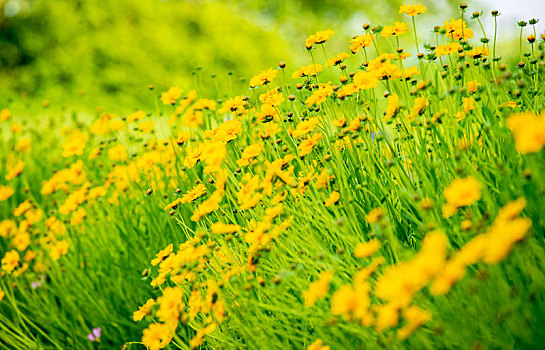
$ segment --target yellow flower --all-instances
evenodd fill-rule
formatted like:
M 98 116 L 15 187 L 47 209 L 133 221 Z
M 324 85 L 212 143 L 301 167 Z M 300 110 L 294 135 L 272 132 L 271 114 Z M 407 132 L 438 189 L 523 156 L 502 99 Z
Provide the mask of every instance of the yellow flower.
M 150 350 L 158 350 L 163 348 L 167 346 L 171 341 L 173 332 L 168 325 L 159 323 L 151 323 L 148 328 L 143 331 L 142 343 Z
M 171 105 L 175 104 L 177 100 L 181 97 L 183 91 L 180 87 L 176 86 L 169 88 L 168 92 L 163 92 L 161 95 L 161 100 L 164 105 Z
M 251 145 L 250 145 L 245 148 L 242 153 L 240 159 L 237 160 L 237 164 L 240 168 L 241 167 L 249 165 L 252 160 L 259 155 L 263 147 L 263 143 L 256 143 Z
M 330 271 L 325 271 L 321 273 L 318 279 L 310 284 L 307 290 L 303 292 L 303 297 L 305 301 L 305 307 L 310 307 L 314 305 L 318 299 L 325 297 L 327 293 L 331 279 L 333 278 L 334 273 L 331 269 Z
M 310 344 L 307 350 L 330 350 L 330 347 L 324 343 L 321 339 L 318 339 L 311 344 Z
M 378 207 L 372 210 L 366 215 L 365 220 L 367 223 L 372 224 L 378 222 L 384 215 L 384 211 L 382 208 Z
M 380 241 L 377 239 L 371 239 L 370 241 L 358 244 L 355 249 L 354 252 L 354 256 L 358 258 L 364 258 L 372 256 L 374 254 L 380 249 L 381 245 Z
M 323 137 L 321 133 L 314 133 L 314 134 L 301 142 L 298 147 L 299 154 L 300 158 L 310 153 L 314 147 L 322 138 Z
M 133 320 L 135 321 L 139 321 L 143 319 L 143 318 L 151 313 L 151 308 L 154 304 L 155 306 L 155 302 L 152 298 L 148 299 L 144 305 L 140 306 L 138 310 L 133 313 Z
M 443 207 L 443 216 L 447 218 L 454 214 L 458 208 L 471 205 L 481 198 L 481 190 L 482 186 L 473 176 L 469 176 L 463 179 L 459 178 L 454 180 L 443 192 L 447 202 Z
M 467 87 L 469 93 L 473 93 L 477 91 L 477 90 L 481 85 L 481 83 L 480 83 L 475 80 L 474 80 L 466 83 Z
M 10 186 L 0 186 L 0 202 L 3 201 L 7 200 L 9 198 L 13 195 L 14 191 Z
M 253 88 L 261 85 L 265 85 L 273 81 L 275 77 L 276 77 L 278 73 L 278 69 L 268 68 L 270 69 L 265 70 L 261 72 L 257 75 L 251 78 L 249 83 L 251 88 Z
M 315 64 L 313 63 L 306 66 L 301 67 L 292 74 L 291 78 L 294 79 L 301 77 L 310 76 L 315 76 L 319 73 L 323 71 L 323 66 L 320 64 Z
M 314 44 L 321 44 L 325 42 L 334 34 L 334 30 L 325 30 L 323 31 L 319 31 L 315 34 L 311 35 L 307 38 L 305 42 L 305 46 L 308 50 L 312 48 Z
M 56 242 L 54 245 L 51 246 L 50 255 L 51 259 L 54 261 L 58 260 L 60 257 L 67 254 L 69 247 L 69 243 L 64 240 Z
M 514 135 L 516 149 L 521 153 L 524 154 L 537 152 L 541 150 L 545 144 L 545 111 L 540 115 L 530 112 L 526 112 L 524 113 L 519 113 L 513 114 L 506 120 L 506 125 Z
M 378 79 L 376 74 L 372 72 L 362 71 L 360 71 L 354 75 L 353 80 L 355 86 L 359 89 L 369 89 L 376 88 L 378 85 Z
M 450 19 L 445 22 L 443 28 L 445 29 L 447 37 L 451 38 L 456 41 L 462 38 L 467 40 L 473 38 L 473 31 L 469 28 L 468 28 L 467 24 L 464 20 L 460 19 Z
M 331 302 L 331 311 L 333 315 L 340 315 L 348 319 L 350 319 L 354 317 L 363 321 L 363 320 L 367 318 L 369 314 L 369 307 L 371 303 L 369 294 L 371 286 L 368 282 L 364 281 L 355 285 L 354 287 L 348 284 L 342 286 L 332 295 Z
M 335 66 L 340 64 L 341 63 L 350 56 L 349 54 L 345 52 L 341 52 L 332 58 L 328 60 L 325 66 L 326 67 Z
M 423 113 L 423 112 L 429 105 L 429 101 L 426 97 L 422 96 L 414 99 L 414 103 L 412 108 L 408 117 L 409 121 L 413 121 L 414 120 Z
M 163 290 L 163 294 L 157 299 L 157 304 L 159 304 L 159 308 L 156 313 L 156 315 L 160 321 L 165 322 L 169 324 L 175 324 L 179 316 L 181 310 L 184 305 L 182 298 L 183 296 L 183 290 L 179 287 L 168 287 Z
M 138 128 L 138 131 L 146 134 L 149 133 L 151 133 L 154 129 L 154 125 L 153 121 L 149 120 L 141 122 Z
M 332 191 L 329 197 L 330 198 L 327 198 L 324 204 L 326 207 L 330 207 L 338 203 L 340 199 L 340 194 L 336 191 Z
M 407 323 L 404 327 L 398 329 L 397 334 L 398 338 L 405 339 L 417 329 L 420 326 L 431 319 L 431 313 L 416 306 L 411 306 L 403 311 L 403 315 Z
M 320 84 L 318 89 L 313 92 L 311 96 L 310 96 L 306 99 L 305 104 L 310 107 L 311 106 L 315 104 L 319 105 L 320 104 L 326 101 L 327 97 L 331 95 L 334 91 L 332 86 L 331 83 L 326 83 L 328 84 L 323 83 L 325 84 Z
M 0 121 L 4 121 L 10 118 L 11 117 L 11 113 L 9 109 L 2 109 L 0 112 Z
M 170 255 L 173 251 L 173 244 L 171 244 L 156 254 L 156 258 L 151 261 L 151 264 L 154 266 L 158 265 L 161 262 Z
M 387 99 L 388 103 L 383 120 L 385 122 L 396 116 L 399 109 L 399 97 L 398 95 L 394 93 L 394 94 L 388 96 Z
M 122 144 L 118 144 L 118 145 L 113 147 L 108 150 L 108 154 L 109 158 L 113 161 L 122 161 L 126 160 L 128 156 L 126 148 Z
M 408 23 L 400 22 L 395 22 L 394 26 L 385 26 L 382 31 L 380 36 L 387 37 L 394 36 L 398 36 L 403 34 L 409 31 L 409 27 L 408 29 L 409 24 Z
M 370 47 L 373 41 L 373 35 L 371 34 L 364 34 L 366 35 L 357 36 L 353 37 L 350 41 L 350 51 L 354 54 L 358 52 L 362 49 L 368 47 Z
M 32 144 L 31 143 L 31 139 L 28 137 L 26 137 L 21 139 L 15 144 L 14 149 L 19 152 L 24 153 L 31 149 Z
M 8 171 L 5 177 L 6 180 L 9 181 L 18 176 L 23 170 L 25 163 L 21 160 L 19 160 L 14 166 L 8 165 L 7 167 L 7 171 Z
M 402 14 L 406 14 L 409 16 L 414 16 L 425 13 L 426 9 L 427 8 L 420 3 L 416 4 L 413 1 L 411 5 L 407 4 L 405 4 L 400 7 L 399 13 Z
M 15 250 L 11 250 L 11 251 L 6 252 L 5 256 L 1 259 L 2 270 L 9 273 L 11 272 L 19 265 L 20 259 L 19 253 Z
M 457 42 L 453 42 L 453 43 L 444 44 L 442 45 L 438 45 L 435 49 L 435 54 L 438 58 L 443 56 L 445 55 L 449 55 L 454 54 L 459 52 L 459 50 L 462 50 L 462 46 Z
M 216 234 L 224 234 L 233 233 L 237 232 L 241 230 L 241 228 L 239 225 L 231 224 L 224 224 L 220 222 L 217 222 L 211 225 L 211 233 Z
M 11 125 L 11 129 L 12 133 L 16 134 L 22 132 L 22 127 L 19 122 L 15 122 Z

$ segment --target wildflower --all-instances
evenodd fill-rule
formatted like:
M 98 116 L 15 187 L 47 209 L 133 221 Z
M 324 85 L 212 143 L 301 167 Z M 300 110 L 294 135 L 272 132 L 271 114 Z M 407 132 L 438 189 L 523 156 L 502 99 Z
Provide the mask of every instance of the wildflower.
M 276 77 L 278 73 L 278 69 L 275 69 L 271 68 L 261 72 L 257 75 L 251 78 L 249 83 L 251 88 L 253 88 L 261 85 L 265 85 L 273 81 L 275 77 Z
M 446 32 L 448 37 L 450 37 L 454 40 L 458 40 L 462 38 L 467 39 L 473 39 L 473 31 L 470 29 L 465 21 L 461 19 L 450 19 L 445 22 L 443 27 Z
M 385 112 L 385 114 L 382 121 L 386 122 L 396 116 L 397 113 L 399 109 L 399 97 L 396 93 L 389 95 L 387 99 L 388 103 L 387 108 Z
M 531 227 L 532 224 L 529 218 L 521 218 L 517 216 L 524 207 L 527 202 L 522 198 L 505 205 L 501 210 L 496 219 L 486 232 L 487 242 L 483 257 L 483 261 L 488 264 L 494 264 L 499 262 L 505 258 L 512 248 L 514 244 L 524 238 L 524 237 Z
M 431 313 L 416 306 L 411 306 L 403 311 L 403 315 L 407 323 L 404 327 L 398 329 L 397 334 L 398 338 L 405 339 L 417 329 L 420 326 L 431 319 Z
M 469 93 L 473 93 L 477 91 L 477 90 L 481 85 L 480 83 L 475 80 L 474 80 L 466 83 L 467 87 Z
M 220 201 L 223 197 L 223 191 L 217 189 L 208 199 L 202 202 L 199 206 L 194 212 L 191 218 L 192 221 L 198 221 L 203 216 L 216 210 L 219 206 Z
M 414 99 L 414 103 L 412 107 L 408 117 L 409 121 L 412 121 L 422 114 L 425 109 L 425 108 L 429 106 L 429 101 L 426 97 L 422 96 Z
M 21 139 L 15 144 L 14 148 L 15 150 L 21 153 L 25 153 L 31 149 L 32 144 L 31 143 L 31 139 L 28 137 L 26 137 Z
M 310 344 L 307 350 L 330 350 L 330 347 L 325 344 L 324 343 L 321 339 L 318 339 L 311 344 Z
M 324 102 L 326 101 L 327 97 L 331 95 L 334 91 L 332 86 L 330 82 L 326 84 L 320 84 L 318 89 L 313 92 L 313 94 L 306 99 L 305 104 L 310 107 L 311 106 L 315 104 L 319 105 Z
M 133 112 L 132 114 L 127 117 L 126 121 L 129 123 L 133 122 L 138 121 L 146 117 L 146 113 L 144 111 L 140 110 Z M 166 103 L 169 104 L 171 103 Z
M 7 173 L 5 177 L 6 180 L 9 181 L 20 175 L 24 168 L 25 164 L 22 160 L 20 160 L 14 165 L 8 164 L 7 169 Z
M 155 306 L 155 302 L 152 298 L 148 299 L 144 305 L 140 306 L 138 310 L 133 313 L 133 320 L 135 321 L 139 321 L 143 319 L 143 318 L 151 313 L 151 309 L 154 304 Z
M 0 289 L 0 302 L 2 301 L 5 295 L 5 292 L 4 291 Z
M 314 147 L 322 138 L 322 134 L 320 133 L 314 133 L 314 134 L 301 142 L 298 147 L 299 154 L 300 158 L 310 153 Z
M 14 122 L 11 126 L 11 130 L 13 134 L 17 134 L 22 132 L 22 127 L 19 122 Z
M 411 5 L 407 4 L 405 4 L 400 7 L 399 13 L 402 14 L 406 14 L 409 16 L 414 16 L 425 13 L 426 9 L 427 8 L 420 3 L 416 4 L 413 1 Z
M 376 75 L 376 74 L 369 72 L 364 71 L 360 71 L 354 75 L 353 80 L 355 86 L 359 89 L 364 89 L 362 90 L 376 88 L 378 85 L 378 79 Z
M 305 135 L 313 131 L 320 123 L 319 119 L 316 117 L 312 117 L 308 119 L 303 121 L 297 125 L 296 129 L 292 132 L 292 137 L 297 138 L 301 136 Z
M 11 113 L 9 109 L 2 109 L 0 112 L 0 121 L 4 121 L 10 118 L 11 117 Z
M 340 64 L 341 63 L 350 56 L 350 55 L 345 52 L 341 52 L 332 58 L 328 60 L 325 66 L 326 67 L 335 66 Z
M 52 244 L 51 249 L 49 255 L 53 261 L 57 261 L 60 257 L 67 254 L 69 247 L 69 243 L 65 240 L 64 240 L 56 242 L 53 246 Z
M 241 230 L 241 228 L 239 225 L 229 224 L 224 224 L 220 222 L 217 222 L 211 225 L 211 233 L 216 234 L 224 234 L 233 233 L 237 232 Z
M 156 254 L 156 258 L 151 261 L 151 264 L 154 266 L 158 265 L 161 261 L 162 261 L 173 252 L 173 244 L 171 244 Z
M 291 78 L 294 79 L 301 77 L 311 76 L 315 76 L 319 73 L 323 71 L 323 66 L 320 64 L 315 64 L 313 63 L 306 66 L 301 67 L 292 74 Z
M 471 205 L 472 204 L 481 198 L 481 190 L 482 186 L 473 176 L 469 176 L 463 179 L 459 178 L 454 180 L 444 191 L 444 195 L 447 201 L 447 202 L 443 207 L 443 215 L 446 219 L 451 216 L 456 212 L 458 208 Z
M 372 256 L 374 254 L 380 249 L 381 245 L 380 241 L 376 239 L 371 239 L 370 241 L 363 243 L 358 244 L 355 249 L 354 252 L 354 256 L 358 258 L 364 258 Z
M 203 342 L 204 336 L 211 333 L 216 329 L 217 325 L 216 323 L 212 323 L 207 326 L 203 328 L 198 329 L 196 335 L 191 339 L 189 344 L 192 349 L 197 347 L 203 344 Z
M 100 327 L 98 328 L 94 328 L 91 333 L 87 335 L 88 339 L 93 342 L 97 342 L 100 341 L 101 332 L 101 328 Z
M 506 126 L 510 129 L 514 136 L 516 149 L 521 153 L 525 154 L 537 152 L 542 149 L 545 144 L 545 112 L 540 115 L 530 112 L 523 113 L 517 113 L 509 116 L 506 121 Z
M 238 201 L 241 210 L 244 210 L 252 208 L 258 204 L 262 197 L 261 193 L 256 192 L 260 186 L 260 180 L 259 175 L 253 175 L 253 177 L 250 173 L 246 173 L 242 180 L 245 184 L 241 186 L 241 187 L 237 194 Z
M 409 24 L 407 23 L 399 22 L 395 22 L 394 26 L 385 26 L 381 32 L 381 36 L 386 37 L 394 36 L 398 36 L 403 34 L 409 31 L 409 27 L 408 29 Z
M 358 52 L 362 49 L 368 47 L 370 47 L 373 41 L 373 35 L 371 34 L 364 34 L 366 35 L 357 36 L 353 37 L 350 41 L 350 51 L 354 54 Z
M 280 92 L 279 87 L 270 90 L 260 95 L 259 98 L 260 102 L 261 102 L 266 105 L 270 105 L 271 106 L 276 107 L 282 104 L 285 100 L 284 95 Z
M 183 290 L 178 287 L 168 287 L 163 290 L 163 294 L 157 299 L 157 304 L 159 304 L 159 309 L 157 310 L 156 315 L 160 321 L 164 322 L 170 325 L 174 325 L 178 320 L 181 308 L 184 306 L 182 298 L 183 296 Z
M 138 131 L 145 134 L 151 133 L 154 129 L 154 125 L 153 121 L 150 120 L 146 120 L 146 121 L 141 122 L 138 128 Z
M 250 145 L 245 148 L 242 153 L 240 159 L 237 160 L 237 165 L 241 167 L 249 165 L 252 160 L 259 155 L 262 150 L 264 144 L 260 143 L 256 143 L 251 145 Z
M 11 251 L 6 252 L 5 256 L 1 259 L 2 270 L 8 273 L 12 272 L 15 268 L 19 265 L 20 259 L 19 253 L 15 250 L 11 250 Z
M 464 97 L 462 100 L 463 108 L 465 113 L 467 113 L 476 108 L 475 104 L 475 100 L 471 97 Z
M 333 191 L 323 204 L 327 207 L 330 207 L 336 204 L 337 204 L 340 199 L 340 195 L 337 191 Z
M 305 307 L 310 307 L 314 305 L 318 299 L 323 298 L 327 293 L 329 286 L 330 281 L 333 277 L 334 272 L 331 270 L 329 271 L 325 271 L 321 273 L 318 279 L 310 284 L 307 290 L 303 292 L 303 297 L 305 301 Z
M 500 108 L 506 107 L 509 108 L 516 108 L 519 106 L 515 103 L 517 102 L 511 101 L 507 101 L 499 105 Z
M 450 55 L 456 53 L 463 48 L 462 47 L 458 42 L 454 42 L 452 43 L 445 44 L 441 45 L 438 45 L 435 49 L 435 55 L 439 58 L 446 55 Z
M 376 208 L 372 210 L 366 215 L 365 220 L 367 223 L 372 224 L 378 222 L 384 215 L 385 214 L 383 209 L 379 207 Z
M 16 217 L 20 216 L 24 214 L 33 207 L 29 200 L 25 200 L 24 202 L 20 203 L 18 207 L 13 210 L 13 215 Z
M 341 116 L 341 117 L 337 119 L 332 121 L 332 124 L 337 127 L 344 127 L 346 123 L 346 118 L 343 116 Z
M 244 96 L 238 96 L 229 99 L 223 103 L 222 108 L 218 110 L 218 113 L 224 113 L 231 112 L 235 114 L 236 115 L 243 115 L 247 113 L 246 109 L 247 101 L 242 97 Z
M 10 186 L 0 186 L 0 202 L 8 199 L 13 195 L 14 191 Z
M 204 184 L 199 184 L 182 196 L 180 203 L 190 203 L 197 199 L 198 198 L 206 194 L 206 188 Z
M 161 94 L 161 100 L 164 105 L 171 105 L 175 104 L 177 100 L 181 97 L 183 91 L 180 87 L 176 86 L 172 86 L 174 87 L 169 88 L 169 90 Z
M 160 323 L 151 323 L 148 328 L 143 331 L 142 343 L 151 350 L 158 350 L 163 348 L 167 346 L 171 341 L 173 332 L 168 325 Z
M 128 156 L 126 148 L 122 144 L 118 144 L 118 145 L 113 147 L 108 150 L 108 154 L 109 158 L 113 161 L 122 161 L 126 160 Z
M 315 34 L 311 35 L 307 38 L 305 42 L 305 46 L 308 50 L 312 48 L 314 44 L 321 44 L 327 41 L 334 34 L 334 30 L 325 30 L 323 31 L 319 31 Z
M 477 59 L 489 56 L 489 49 L 486 47 L 482 46 L 471 49 L 467 54 L 469 54 L 467 55 L 475 59 Z
M 354 287 L 348 284 L 342 286 L 332 295 L 331 302 L 331 311 L 333 315 L 340 315 L 351 320 L 354 317 L 363 321 L 369 317 L 369 307 L 371 303 L 369 293 L 371 288 L 369 282 L 363 282 L 361 283 L 357 283 Z

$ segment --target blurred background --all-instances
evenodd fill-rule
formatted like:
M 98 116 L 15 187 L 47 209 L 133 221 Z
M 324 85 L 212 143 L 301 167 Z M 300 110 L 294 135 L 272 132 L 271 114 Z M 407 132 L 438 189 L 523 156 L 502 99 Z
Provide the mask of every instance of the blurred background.
M 247 93 L 247 82 L 250 77 L 264 69 L 276 66 L 280 60 L 287 62 L 290 73 L 297 65 L 309 63 L 303 44 L 307 35 L 323 29 L 332 29 L 337 32 L 329 44 L 330 50 L 347 51 L 349 39 L 362 31 L 361 26 L 365 22 L 384 25 L 407 19 L 398 14 L 399 6 L 407 1 L 392 0 L 164 0 L 0 0 L 0 108 L 8 107 L 23 97 L 30 104 L 66 105 L 72 108 L 89 109 L 101 106 L 110 111 L 125 112 L 132 108 L 152 106 L 158 93 L 172 85 L 179 85 L 185 89 L 198 88 L 199 92 L 213 98 L 223 98 L 225 94 Z M 545 14 L 545 0 L 481 0 L 469 2 L 469 13 L 482 10 L 488 38 L 493 36 L 494 24 L 489 14 L 492 7 L 501 11 L 497 29 L 506 55 L 519 53 L 508 49 L 520 33 L 515 21 Z M 459 15 L 458 0 L 421 1 L 428 7 L 427 14 L 418 18 L 419 34 L 431 36 L 434 25 L 442 25 L 447 18 Z M 478 23 L 468 20 L 479 39 Z M 151 84 L 157 88 L 151 93 L 147 86 Z M 544 25 L 539 22 L 540 32 Z

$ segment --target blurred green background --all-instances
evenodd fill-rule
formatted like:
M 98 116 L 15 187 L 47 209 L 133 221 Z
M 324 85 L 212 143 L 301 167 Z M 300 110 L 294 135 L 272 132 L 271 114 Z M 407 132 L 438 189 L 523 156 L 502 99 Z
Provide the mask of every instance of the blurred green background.
M 276 66 L 279 61 L 285 61 L 292 67 L 308 62 L 303 44 L 307 35 L 321 29 L 331 28 L 337 32 L 330 46 L 334 50 L 347 50 L 350 37 L 358 33 L 363 23 L 390 24 L 403 18 L 397 12 L 402 0 L 274 0 L 114 0 L 102 1 L 80 0 L 0 0 L 0 107 L 7 107 L 22 96 L 36 105 L 47 99 L 53 106 L 67 105 L 73 108 L 88 109 L 101 106 L 110 111 L 154 105 L 153 96 L 172 85 L 178 84 L 186 90 L 193 87 L 210 97 L 223 98 L 225 94 L 247 93 L 247 80 L 263 69 Z M 443 23 L 446 18 L 456 13 L 456 0 L 423 1 L 429 9 L 419 27 L 424 34 L 429 34 L 434 25 Z M 147 89 L 150 83 L 157 87 L 153 94 Z

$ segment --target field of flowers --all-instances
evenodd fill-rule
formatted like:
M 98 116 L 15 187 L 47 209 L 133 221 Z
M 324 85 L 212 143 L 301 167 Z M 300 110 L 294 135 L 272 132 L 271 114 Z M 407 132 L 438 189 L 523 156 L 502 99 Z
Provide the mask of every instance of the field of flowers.
M 330 29 L 311 34 L 303 45 L 308 53 L 308 65 L 293 68 L 283 62 L 254 76 L 238 94 L 227 90 L 228 99 L 210 99 L 191 87 L 174 86 L 162 92 L 148 86 L 156 108 L 140 109 L 125 115 L 98 109 L 92 119 L 76 113 L 65 120 L 47 114 L 44 104 L 43 117 L 32 121 L 0 105 L 0 349 L 381 349 L 539 349 L 545 344 L 545 203 L 545 36 L 535 32 L 536 19 L 519 22 L 520 42 L 515 48 L 520 61 L 513 65 L 496 56 L 497 33 L 485 33 L 482 21 L 495 21 L 499 13 L 470 12 L 463 3 L 457 16 L 434 28 L 420 29 L 419 22 L 427 7 L 414 3 L 401 6 L 396 22 L 386 26 L 365 25 L 347 41 Z M 346 52 L 331 52 L 328 43 L 345 40 Z M 433 31 L 433 42 L 424 42 L 418 34 Z

